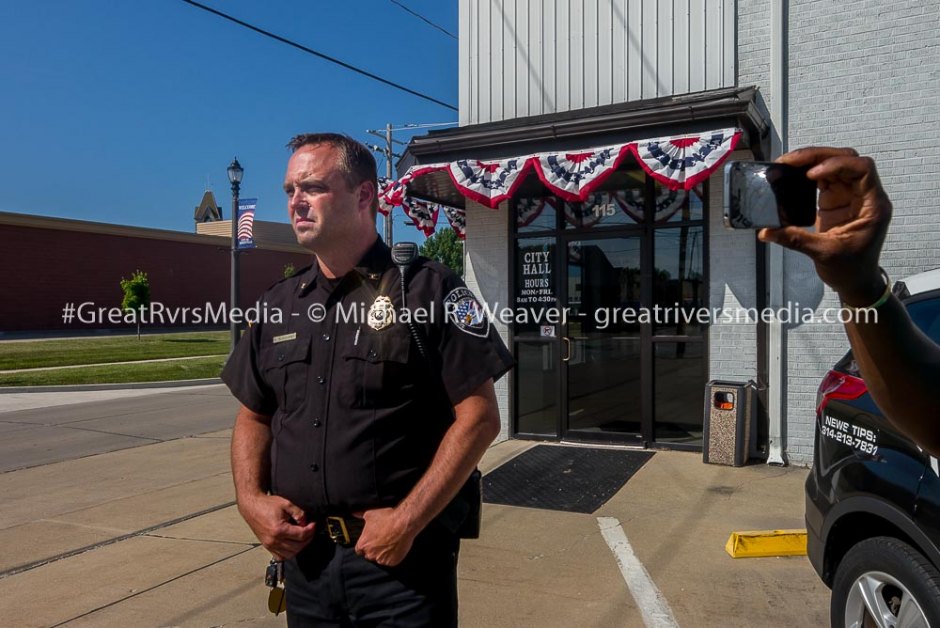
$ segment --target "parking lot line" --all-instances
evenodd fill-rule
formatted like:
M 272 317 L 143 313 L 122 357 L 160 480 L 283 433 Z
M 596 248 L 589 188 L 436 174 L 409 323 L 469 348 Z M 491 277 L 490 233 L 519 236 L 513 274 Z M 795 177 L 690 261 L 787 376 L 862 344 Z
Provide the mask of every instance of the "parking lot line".
M 638 607 L 647 628 L 678 628 L 678 624 L 665 598 L 654 583 L 643 565 L 634 553 L 618 519 L 611 517 L 598 517 L 597 519 L 602 535 L 613 553 L 626 583 Z

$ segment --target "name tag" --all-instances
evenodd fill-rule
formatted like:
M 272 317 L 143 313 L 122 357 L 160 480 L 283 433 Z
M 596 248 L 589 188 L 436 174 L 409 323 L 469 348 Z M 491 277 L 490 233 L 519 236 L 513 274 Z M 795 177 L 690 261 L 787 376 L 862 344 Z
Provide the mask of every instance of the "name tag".
M 292 333 L 281 335 L 273 337 L 273 343 L 275 344 L 288 341 L 295 340 L 297 336 L 296 332 Z

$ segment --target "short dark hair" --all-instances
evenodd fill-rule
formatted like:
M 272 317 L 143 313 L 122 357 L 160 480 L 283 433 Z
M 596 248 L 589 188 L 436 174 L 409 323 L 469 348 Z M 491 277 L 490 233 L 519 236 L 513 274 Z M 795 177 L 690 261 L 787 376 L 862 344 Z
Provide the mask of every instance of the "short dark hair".
M 297 135 L 290 140 L 287 146 L 294 152 L 305 146 L 313 146 L 323 144 L 327 144 L 338 150 L 340 154 L 340 162 L 344 177 L 350 189 L 366 181 L 371 181 L 375 192 L 372 210 L 374 219 L 378 208 L 378 194 L 377 165 L 370 149 L 361 143 L 346 135 L 334 133 L 307 133 Z

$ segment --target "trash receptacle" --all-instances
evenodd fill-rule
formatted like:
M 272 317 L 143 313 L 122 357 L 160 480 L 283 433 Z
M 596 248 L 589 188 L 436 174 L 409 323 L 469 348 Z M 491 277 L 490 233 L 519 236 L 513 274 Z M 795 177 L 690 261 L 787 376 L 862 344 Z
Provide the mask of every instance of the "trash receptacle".
M 752 387 L 749 383 L 713 380 L 706 383 L 703 447 L 703 462 L 739 467 L 747 463 L 749 451 L 749 446 L 753 425 Z

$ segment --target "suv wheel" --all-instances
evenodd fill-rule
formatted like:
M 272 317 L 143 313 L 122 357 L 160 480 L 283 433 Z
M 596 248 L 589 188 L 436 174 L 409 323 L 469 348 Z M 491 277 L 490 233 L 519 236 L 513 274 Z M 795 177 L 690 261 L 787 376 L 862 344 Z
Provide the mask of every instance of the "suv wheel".
M 833 583 L 830 613 L 832 625 L 845 628 L 906 628 L 940 626 L 940 574 L 934 566 L 908 544 L 890 537 L 875 537 L 858 543 L 847 552 L 837 569 Z

